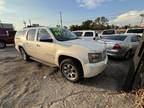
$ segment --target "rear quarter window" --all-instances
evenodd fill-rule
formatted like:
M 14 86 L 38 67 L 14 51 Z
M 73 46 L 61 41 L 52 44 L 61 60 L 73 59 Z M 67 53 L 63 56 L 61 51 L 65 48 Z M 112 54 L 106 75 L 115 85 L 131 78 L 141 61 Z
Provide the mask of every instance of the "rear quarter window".
M 30 29 L 27 34 L 27 40 L 30 41 L 34 41 L 35 40 L 36 30 L 37 29 Z

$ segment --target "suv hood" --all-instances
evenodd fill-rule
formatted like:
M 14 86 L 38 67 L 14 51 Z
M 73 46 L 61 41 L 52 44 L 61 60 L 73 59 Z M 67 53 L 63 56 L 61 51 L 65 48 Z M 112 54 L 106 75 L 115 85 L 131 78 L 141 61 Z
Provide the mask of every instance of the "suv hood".
M 105 50 L 106 46 L 105 48 L 105 44 L 100 43 L 93 40 L 89 41 L 81 39 L 76 39 L 78 40 L 73 40 L 65 42 L 66 44 L 73 45 L 77 45 L 88 48 L 89 49 L 95 51 L 101 51 Z

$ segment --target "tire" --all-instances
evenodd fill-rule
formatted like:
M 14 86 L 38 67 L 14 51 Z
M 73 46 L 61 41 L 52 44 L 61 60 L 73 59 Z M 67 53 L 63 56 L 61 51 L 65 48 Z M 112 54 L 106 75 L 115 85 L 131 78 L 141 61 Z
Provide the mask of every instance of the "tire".
M 128 60 L 128 58 L 129 60 L 132 55 L 132 51 L 130 50 L 128 51 L 127 52 L 124 57 L 124 59 Z
M 71 59 L 67 59 L 63 60 L 60 64 L 60 69 L 62 73 L 62 74 L 67 80 L 71 82 L 76 83 L 80 81 L 81 81 L 81 80 L 83 76 L 81 66 L 78 65 L 78 63 Z
M 23 48 L 20 48 L 20 50 L 21 58 L 25 61 L 29 61 L 29 57 Z
M 6 43 L 4 41 L 0 41 L 0 49 L 4 49 L 6 47 Z

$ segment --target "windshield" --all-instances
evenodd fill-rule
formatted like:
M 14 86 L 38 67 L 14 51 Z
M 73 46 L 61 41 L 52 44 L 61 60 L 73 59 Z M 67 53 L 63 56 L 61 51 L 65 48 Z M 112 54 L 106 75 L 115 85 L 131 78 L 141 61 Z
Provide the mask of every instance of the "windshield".
M 131 29 L 126 32 L 128 33 L 143 33 L 144 31 L 143 29 Z
M 113 40 L 123 41 L 128 37 L 126 36 L 103 36 L 102 39 Z
M 66 29 L 60 28 L 50 28 L 50 29 L 54 36 L 58 41 L 67 41 L 71 40 L 78 39 L 78 38 L 75 34 L 70 31 Z

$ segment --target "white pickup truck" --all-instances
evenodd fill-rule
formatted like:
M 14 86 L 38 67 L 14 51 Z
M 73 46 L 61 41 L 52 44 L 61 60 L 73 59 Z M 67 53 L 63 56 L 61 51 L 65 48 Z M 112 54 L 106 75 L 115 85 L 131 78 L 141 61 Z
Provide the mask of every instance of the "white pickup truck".
M 26 61 L 30 59 L 30 58 L 45 64 L 53 64 L 59 67 L 64 77 L 68 80 L 72 82 L 77 82 L 81 80 L 83 78 L 89 78 L 95 76 L 100 73 L 103 72 L 107 64 L 108 58 L 107 60 L 106 49 L 104 45 L 105 44 L 101 44 L 94 41 L 95 42 L 89 41 L 85 41 L 81 39 L 78 38 L 75 34 L 70 31 L 66 29 L 60 28 L 37 27 L 36 27 L 30 27 L 17 32 L 15 38 L 15 45 L 16 49 L 20 52 L 22 58 Z
M 94 30 L 76 30 L 78 31 L 73 31 L 74 35 L 75 34 L 79 37 L 85 40 L 91 41 L 92 40 L 98 40 L 99 38 L 98 33 Z

